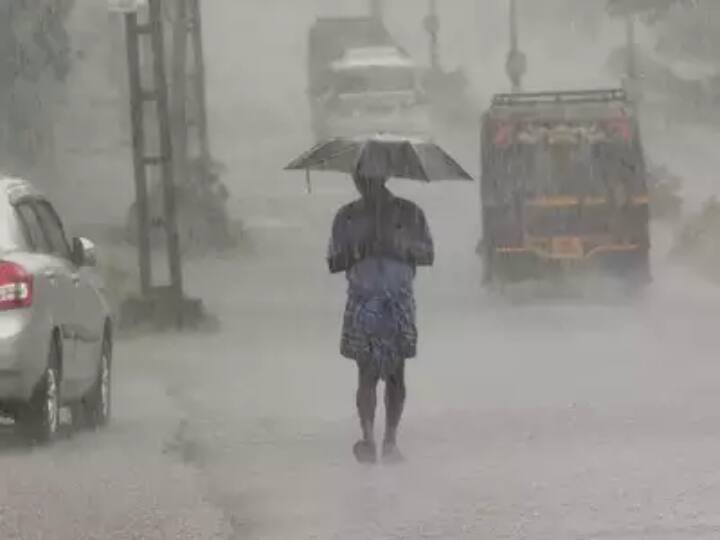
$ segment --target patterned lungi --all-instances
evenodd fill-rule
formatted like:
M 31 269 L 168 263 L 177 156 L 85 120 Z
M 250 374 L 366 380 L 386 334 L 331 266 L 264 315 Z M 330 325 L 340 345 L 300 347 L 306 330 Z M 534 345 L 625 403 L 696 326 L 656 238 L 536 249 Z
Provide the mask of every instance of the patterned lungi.
M 416 357 L 418 336 L 415 318 L 416 306 L 412 289 L 406 288 L 389 291 L 367 291 L 350 284 L 348 291 L 348 297 L 344 317 L 340 351 L 343 356 L 361 363 L 372 362 L 383 380 L 393 375 L 403 359 Z

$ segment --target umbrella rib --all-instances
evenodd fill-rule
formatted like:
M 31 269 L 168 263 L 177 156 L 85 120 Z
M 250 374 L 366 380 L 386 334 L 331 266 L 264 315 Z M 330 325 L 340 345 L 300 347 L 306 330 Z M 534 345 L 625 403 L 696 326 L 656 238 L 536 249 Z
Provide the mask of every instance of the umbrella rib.
M 351 144 L 347 144 L 337 151 L 329 155 L 317 160 L 302 168 L 310 169 L 316 166 L 325 164 L 325 163 L 329 162 L 346 153 L 352 152 L 355 148 Z M 291 164 L 292 167 L 297 163 L 301 163 L 312 158 L 312 154 L 316 152 L 324 146 L 319 144 L 317 147 L 309 152 L 305 155 L 300 157 Z
M 339 137 L 324 143 L 320 143 L 287 166 L 286 169 L 297 169 L 327 171 L 333 170 L 353 174 L 358 172 L 372 174 L 380 174 L 382 169 L 389 176 L 419 180 L 427 182 L 443 179 L 460 179 L 473 181 L 473 177 L 451 156 L 444 149 L 433 143 L 414 143 L 407 140 L 393 141 L 389 144 L 371 139 L 362 143 L 356 140 Z M 350 163 L 344 156 L 354 153 L 354 163 Z M 369 157 L 372 164 L 368 166 Z
M 340 150 L 335 153 L 331 154 L 327 157 L 320 160 L 318 161 L 321 163 L 327 162 L 332 160 L 346 153 L 353 151 L 354 149 L 352 145 L 349 144 Z
M 309 158 L 312 154 L 318 151 L 323 145 L 322 142 L 314 145 L 311 149 L 307 151 L 302 154 L 297 158 L 290 163 L 285 169 L 291 169 L 298 166 L 297 164 L 301 163 L 305 160 Z

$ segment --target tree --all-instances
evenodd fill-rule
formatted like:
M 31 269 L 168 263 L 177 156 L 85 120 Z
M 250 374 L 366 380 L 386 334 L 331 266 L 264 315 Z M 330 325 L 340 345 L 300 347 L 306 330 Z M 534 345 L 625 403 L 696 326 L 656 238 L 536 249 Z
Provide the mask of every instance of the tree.
M 67 16 L 72 8 L 74 0 L 15 0 L 0 3 L 0 154 L 4 166 L 9 166 L 15 172 L 20 172 L 34 166 L 52 152 L 52 125 L 49 119 L 52 107 L 53 89 L 64 81 L 70 70 L 71 59 L 70 40 L 64 25 Z
M 689 60 L 695 60 L 716 66 L 720 65 L 720 57 L 717 52 L 720 47 L 720 3 L 712 0 L 702 0 L 695 2 L 694 9 L 678 10 L 665 18 L 658 24 L 658 50 L 664 54 Z
M 690 5 L 697 4 L 699 0 L 608 0 L 607 5 L 607 9 L 610 14 L 614 16 L 641 15 L 658 16 L 664 14 L 673 6 L 683 4 Z

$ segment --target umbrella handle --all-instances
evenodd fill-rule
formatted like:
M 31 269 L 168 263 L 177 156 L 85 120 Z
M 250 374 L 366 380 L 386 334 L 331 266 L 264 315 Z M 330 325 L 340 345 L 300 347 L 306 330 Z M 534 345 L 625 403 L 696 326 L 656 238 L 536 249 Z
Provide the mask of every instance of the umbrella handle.
M 312 188 L 311 184 L 310 171 L 309 169 L 306 169 L 306 183 L 307 193 L 310 194 L 312 193 Z

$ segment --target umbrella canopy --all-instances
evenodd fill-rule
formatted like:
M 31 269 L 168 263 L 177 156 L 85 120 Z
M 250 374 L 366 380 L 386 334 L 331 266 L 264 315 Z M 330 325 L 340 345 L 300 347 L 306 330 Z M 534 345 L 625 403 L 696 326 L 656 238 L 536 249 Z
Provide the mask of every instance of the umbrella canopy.
M 419 139 L 387 135 L 377 135 L 371 137 L 337 138 L 319 144 L 289 164 L 285 170 L 332 171 L 371 177 L 394 177 L 428 182 L 443 180 L 474 180 L 452 157 L 434 143 Z

